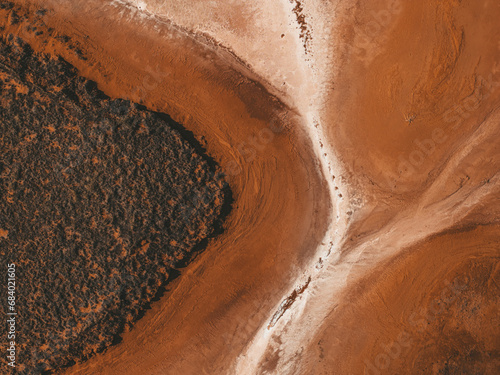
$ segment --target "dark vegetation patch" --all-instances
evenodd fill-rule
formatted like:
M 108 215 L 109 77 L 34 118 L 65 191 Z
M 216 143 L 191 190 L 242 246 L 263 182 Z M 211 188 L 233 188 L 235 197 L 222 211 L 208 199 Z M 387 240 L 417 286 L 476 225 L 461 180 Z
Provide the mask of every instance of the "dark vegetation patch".
M 208 238 L 221 232 L 223 219 L 230 209 L 231 193 L 216 164 L 196 141 L 193 135 L 166 115 L 149 111 L 145 108 L 125 100 L 112 100 L 99 91 L 96 84 L 79 76 L 74 68 L 62 59 L 34 53 L 28 44 L 11 35 L 0 39 L 0 231 L 0 267 L 6 271 L 8 263 L 16 263 L 18 285 L 16 307 L 20 314 L 17 324 L 17 374 L 44 374 L 86 359 L 120 340 L 119 335 L 143 314 L 150 302 L 159 298 L 168 282 L 192 259 L 192 255 L 206 246 Z M 4 292 L 1 297 L 2 312 L 6 314 L 6 298 Z M 2 368 L 7 368 L 4 354 L 0 361 Z M 6 353 L 5 340 L 1 340 L 2 353 Z

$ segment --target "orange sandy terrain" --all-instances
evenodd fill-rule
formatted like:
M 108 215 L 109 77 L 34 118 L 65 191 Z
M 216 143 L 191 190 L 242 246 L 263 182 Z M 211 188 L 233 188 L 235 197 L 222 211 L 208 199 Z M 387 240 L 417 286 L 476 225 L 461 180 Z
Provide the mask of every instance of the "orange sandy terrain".
M 498 19 L 500 6 L 497 2 L 445 1 L 406 2 L 388 1 L 362 1 L 339 17 L 334 33 L 342 36 L 336 45 L 339 61 L 334 90 L 329 96 L 323 114 L 326 135 L 345 169 L 349 195 L 364 202 L 352 211 L 352 221 L 345 234 L 339 257 L 319 276 L 296 316 L 273 334 L 256 367 L 273 373 L 328 374 L 493 374 L 500 372 L 499 291 L 499 143 L 500 53 Z
M 279 1 L 269 4 L 259 1 L 242 4 L 220 2 L 161 5 L 153 1 L 129 3 L 92 0 L 68 2 L 16 1 L 30 10 L 31 17 L 2 31 L 22 36 L 35 50 L 62 56 L 112 98 L 128 98 L 156 111 L 164 112 L 189 129 L 226 172 L 235 201 L 222 235 L 210 241 L 208 247 L 181 274 L 123 338 L 121 342 L 89 360 L 60 372 L 66 374 L 495 374 L 500 373 L 499 290 L 499 245 L 500 27 L 500 2 L 484 0 Z M 55 37 L 38 36 L 23 27 L 39 22 L 38 28 Z M 75 48 L 69 49 L 54 36 L 68 35 Z M 42 17 L 34 14 L 40 7 L 48 9 Z
M 60 6 L 55 13 L 49 12 L 44 21 L 48 27 L 55 26 L 61 35 L 68 35 L 84 49 L 86 60 L 82 60 L 71 50 L 60 50 L 57 44 L 38 45 L 36 36 L 31 41 L 35 48 L 61 55 L 87 77 L 96 81 L 101 89 L 110 96 L 132 98 L 154 110 L 166 112 L 193 132 L 226 171 L 234 194 L 235 206 L 225 225 L 225 233 L 216 239 L 185 271 L 179 280 L 170 285 L 166 294 L 129 333 L 124 334 L 122 343 L 90 361 L 70 369 L 70 373 L 181 373 L 194 373 L 204 367 L 208 373 L 217 372 L 216 368 L 225 364 L 219 354 L 229 357 L 237 355 L 291 284 L 294 268 L 300 268 L 314 251 L 325 230 L 329 199 L 310 145 L 294 114 L 261 87 L 230 67 L 236 63 L 228 54 L 220 58 L 213 47 L 198 44 L 188 35 L 168 35 L 169 29 L 160 33 L 153 30 L 153 24 L 127 26 L 109 19 L 104 23 L 98 17 L 102 12 L 74 14 Z M 290 119 L 283 123 L 281 117 Z

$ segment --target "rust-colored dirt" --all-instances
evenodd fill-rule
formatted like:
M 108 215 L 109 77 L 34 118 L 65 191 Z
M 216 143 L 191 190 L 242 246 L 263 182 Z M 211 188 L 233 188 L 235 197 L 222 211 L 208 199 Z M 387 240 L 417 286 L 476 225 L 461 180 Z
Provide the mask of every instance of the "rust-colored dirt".
M 224 234 L 210 242 L 207 248 L 181 275 L 169 288 L 161 300 L 152 306 L 130 332 L 124 334 L 122 342 L 89 361 L 72 367 L 69 373 L 123 373 L 132 374 L 218 372 L 218 366 L 225 366 L 224 360 L 241 351 L 251 335 L 267 317 L 268 312 L 290 285 L 293 269 L 306 261 L 321 239 L 328 210 L 328 198 L 306 137 L 294 118 L 295 114 L 266 92 L 263 86 L 246 78 L 232 67 L 230 55 L 219 56 L 212 46 L 205 46 L 164 24 L 158 31 L 143 23 L 122 23 L 117 13 L 107 9 L 106 23 L 101 20 L 103 11 L 86 2 L 86 13 L 74 13 L 59 4 L 55 12 L 49 3 L 43 3 L 48 10 L 39 22 L 37 31 L 53 29 L 58 37 L 67 37 L 74 48 L 69 48 L 58 39 L 24 32 L 25 24 L 37 24 L 35 13 L 41 5 L 31 7 L 31 18 L 20 24 L 6 26 L 5 33 L 20 33 L 38 51 L 60 55 L 76 67 L 82 75 L 97 82 L 99 88 L 107 95 L 134 100 L 154 110 L 168 113 L 196 135 L 216 161 L 225 169 L 235 200 L 233 211 L 227 219 Z
M 194 0 L 189 4 L 176 0 L 163 4 L 154 0 L 138 2 L 19 0 L 15 3 L 29 9 L 29 18 L 12 23 L 8 18 L 1 33 L 21 35 L 37 51 L 61 56 L 112 98 L 125 98 L 168 115 L 191 131 L 225 172 L 236 202 L 220 236 L 210 241 L 206 250 L 190 264 L 116 346 L 61 373 L 68 374 L 301 374 L 499 374 L 499 276 L 500 64 L 500 3 L 492 0 L 407 0 L 256 1 L 236 5 L 231 2 Z

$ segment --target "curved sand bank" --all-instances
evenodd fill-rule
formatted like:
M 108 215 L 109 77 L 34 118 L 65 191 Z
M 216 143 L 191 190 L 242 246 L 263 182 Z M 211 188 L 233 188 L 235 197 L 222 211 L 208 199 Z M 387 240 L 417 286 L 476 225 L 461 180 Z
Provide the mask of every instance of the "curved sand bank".
M 500 6 L 491 1 L 380 1 L 304 2 L 301 6 L 311 38 L 302 37 L 294 2 L 283 1 L 255 13 L 258 2 L 246 5 L 196 2 L 191 9 L 155 7 L 155 3 L 141 2 L 138 8 L 92 2 L 67 4 L 51 3 L 58 11 L 46 14 L 46 22 L 76 40 L 89 58 L 83 62 L 71 51 L 58 51 L 109 95 L 139 100 L 152 109 L 167 112 L 206 142 L 207 151 L 227 170 L 236 201 L 223 233 L 194 261 L 116 347 L 68 370 L 68 374 L 118 373 L 133 374 L 326 374 L 401 373 L 496 373 L 498 362 L 498 271 L 498 154 L 500 79 L 497 20 Z M 301 292 L 272 328 L 268 329 L 270 320 L 295 289 Z M 193 29 L 210 35 L 225 48 L 193 33 Z M 282 132 L 276 117 L 289 125 Z M 248 14 L 245 22 L 236 19 L 239 13 Z M 230 48 L 242 61 L 233 57 L 225 47 Z
M 233 68 L 246 69 L 227 53 L 219 51 L 207 41 L 195 41 L 192 36 L 164 24 L 136 16 L 119 13 L 115 8 L 87 2 L 79 7 L 74 3 L 68 9 L 57 3 L 57 11 L 50 11 L 51 4 L 45 3 L 49 10 L 43 18 L 47 26 L 56 29 L 58 34 L 67 35 L 83 53 L 84 61 L 72 50 L 63 50 L 54 39 L 49 45 L 41 45 L 34 36 L 31 41 L 35 48 L 60 54 L 79 69 L 83 75 L 97 82 L 100 89 L 112 97 L 124 97 L 138 101 L 151 109 L 168 113 L 194 134 L 226 171 L 235 199 L 233 210 L 226 222 L 223 234 L 208 244 L 208 248 L 189 265 L 175 282 L 169 285 L 166 293 L 124 337 L 122 342 L 88 361 L 68 369 L 66 373 L 85 374 L 98 373 L 155 374 L 224 373 L 260 326 L 267 323 L 268 316 L 293 284 L 297 275 L 313 255 L 325 232 L 331 208 L 324 180 L 307 136 L 302 129 L 300 117 L 268 93 L 262 85 L 247 78 Z

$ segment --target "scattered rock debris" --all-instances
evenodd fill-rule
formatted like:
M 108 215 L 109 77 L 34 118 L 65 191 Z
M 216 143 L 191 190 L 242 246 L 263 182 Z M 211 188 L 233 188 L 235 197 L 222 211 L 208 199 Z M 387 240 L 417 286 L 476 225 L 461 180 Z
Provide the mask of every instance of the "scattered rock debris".
M 278 309 L 273 316 L 268 325 L 267 330 L 275 326 L 275 325 L 283 315 L 293 304 L 297 298 L 299 296 L 306 290 L 309 285 L 311 281 L 311 277 L 309 277 L 306 283 L 294 289 L 292 293 L 281 303 Z

